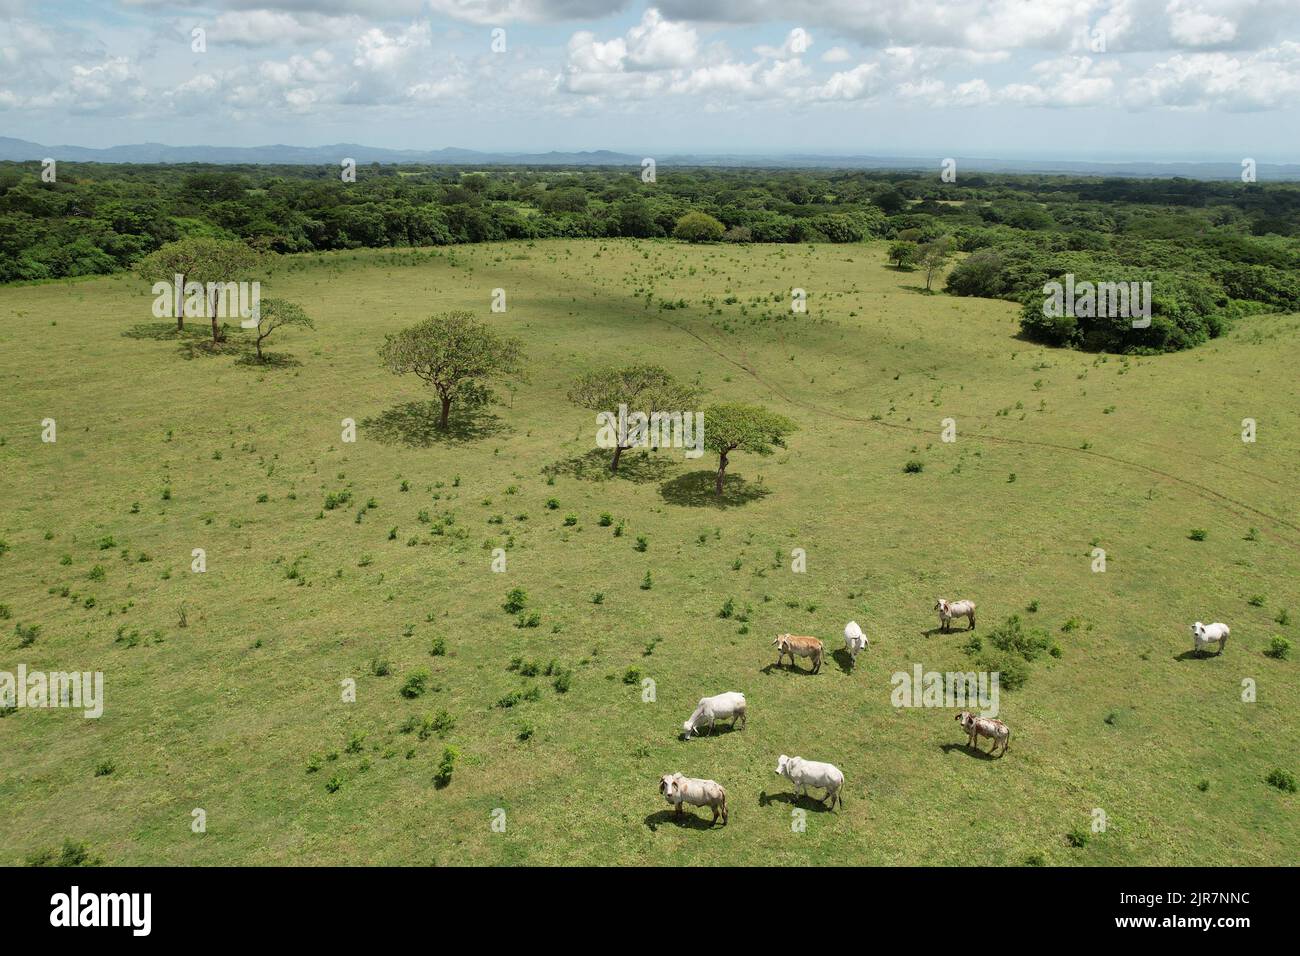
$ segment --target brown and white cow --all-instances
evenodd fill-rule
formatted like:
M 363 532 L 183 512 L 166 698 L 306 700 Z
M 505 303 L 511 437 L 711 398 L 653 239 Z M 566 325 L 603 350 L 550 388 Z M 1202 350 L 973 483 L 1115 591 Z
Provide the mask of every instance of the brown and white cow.
M 968 746 L 978 749 L 978 738 L 987 736 L 992 742 L 989 754 L 993 754 L 1000 743 L 1004 756 L 1009 745 L 1010 729 L 1005 723 L 997 719 L 979 716 L 962 710 L 955 718 L 968 733 Z
M 715 781 L 703 779 L 685 777 L 680 773 L 662 775 L 658 788 L 667 801 L 675 806 L 675 815 L 679 817 L 683 814 L 683 804 L 709 807 L 713 814 L 712 823 L 716 823 L 720 817 L 724 826 L 727 824 L 728 814 L 725 789 Z

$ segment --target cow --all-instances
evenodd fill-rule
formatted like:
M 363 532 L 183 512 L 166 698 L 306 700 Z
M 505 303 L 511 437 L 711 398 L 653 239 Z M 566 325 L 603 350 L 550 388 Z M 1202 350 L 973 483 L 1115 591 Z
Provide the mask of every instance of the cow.
M 716 824 L 720 817 L 725 827 L 728 820 L 727 799 L 725 789 L 715 781 L 703 779 L 685 777 L 680 773 L 664 774 L 659 781 L 659 790 L 668 802 L 675 806 L 675 816 L 681 817 L 684 804 L 709 807 L 713 814 L 712 824 Z
M 975 618 L 975 602 L 967 600 L 962 600 L 950 602 L 943 598 L 939 598 L 935 605 L 935 610 L 939 612 L 941 630 L 950 631 L 953 618 L 966 617 L 969 621 L 969 629 L 974 630 L 976 625 Z
M 710 734 L 717 719 L 732 719 L 732 729 L 743 729 L 747 721 L 747 705 L 744 695 L 738 692 L 726 692 L 715 696 L 701 698 L 695 710 L 683 726 L 684 737 L 688 738 L 697 733 L 697 727 L 706 723 Z
M 1211 645 L 1218 644 L 1217 653 L 1222 655 L 1229 633 L 1228 625 L 1218 622 L 1206 625 L 1198 621 L 1191 626 L 1194 640 L 1194 650 L 1198 655 Z
M 978 749 L 978 738 L 982 736 L 990 738 L 992 742 L 989 754 L 993 754 L 1000 743 L 1004 756 L 1009 745 L 1010 730 L 1004 722 L 993 718 L 983 717 L 962 710 L 955 718 L 968 734 L 968 746 Z
M 838 804 L 842 809 L 842 790 L 844 783 L 844 775 L 838 768 L 829 763 L 805 760 L 799 757 L 790 757 L 783 754 L 779 756 L 775 772 L 787 778 L 796 787 L 796 793 L 806 794 L 808 787 L 822 788 L 826 791 L 821 802 L 828 802 L 828 806 L 832 809 Z
M 785 656 L 789 654 L 791 667 L 795 667 L 795 657 L 808 657 L 812 659 L 811 673 L 817 673 L 820 669 L 823 656 L 823 644 L 818 638 L 786 634 L 778 636 L 771 645 L 779 649 L 777 665 L 780 666 Z

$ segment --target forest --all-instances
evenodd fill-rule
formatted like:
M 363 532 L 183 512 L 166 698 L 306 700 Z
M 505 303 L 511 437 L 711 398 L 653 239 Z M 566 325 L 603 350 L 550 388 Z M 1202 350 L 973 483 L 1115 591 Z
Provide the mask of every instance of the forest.
M 647 183 L 639 169 L 363 165 L 348 183 L 337 169 L 299 166 L 255 166 L 58 164 L 56 182 L 45 182 L 39 163 L 0 163 L 0 282 L 35 281 L 120 272 L 170 242 L 195 237 L 242 241 L 262 252 L 283 254 L 368 247 L 418 247 L 514 240 L 626 237 L 724 243 L 888 243 L 895 269 L 923 271 L 926 292 L 998 298 L 1023 303 L 1022 333 L 1043 343 L 1102 351 L 1154 352 L 1184 349 L 1216 337 L 1241 314 L 1300 310 L 1300 184 L 973 174 L 945 183 L 939 173 L 663 168 Z M 1044 316 L 1043 285 L 1069 275 L 1088 282 L 1151 282 L 1152 322 L 1140 331 L 1113 317 Z

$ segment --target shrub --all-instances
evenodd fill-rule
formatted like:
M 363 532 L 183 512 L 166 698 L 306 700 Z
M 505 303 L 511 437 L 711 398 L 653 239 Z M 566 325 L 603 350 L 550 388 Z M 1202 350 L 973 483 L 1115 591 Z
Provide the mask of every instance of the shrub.
M 115 763 L 110 760 L 99 761 L 95 768 L 94 775 L 98 777 L 111 775 L 115 770 Z
M 692 243 L 705 242 L 715 242 L 720 240 L 726 232 L 726 227 L 714 217 L 699 211 L 691 211 L 682 216 L 677 222 L 673 230 L 674 238 Z
M 540 615 L 537 611 L 526 614 L 520 614 L 515 623 L 516 628 L 537 628 L 540 624 Z
M 1290 652 L 1291 646 L 1290 642 L 1284 637 L 1280 636 L 1275 636 L 1271 639 L 1269 649 L 1265 651 L 1266 655 L 1279 660 L 1286 660 Z
M 376 659 L 371 660 L 369 666 L 371 672 L 373 676 L 382 677 L 390 675 L 392 671 L 390 662 L 385 659 Z
M 419 669 L 409 675 L 400 691 L 401 695 L 408 699 L 413 699 L 423 695 L 426 691 L 426 686 L 431 674 L 426 669 Z
M 604 601 L 604 592 L 596 592 L 592 595 L 591 602 L 596 605 L 601 605 Z
M 556 692 L 560 694 L 567 693 L 570 688 L 572 679 L 570 670 L 562 670 L 557 673 L 553 681 L 553 686 Z
M 31 646 L 37 639 L 41 631 L 41 625 L 37 624 L 25 624 L 17 623 L 15 626 L 15 632 L 19 639 L 19 646 L 23 648 Z
M 564 525 L 567 527 L 572 527 L 577 525 L 578 519 L 578 515 L 570 513 L 565 516 L 564 521 Z
M 906 462 L 903 469 L 904 473 L 920 473 L 923 471 L 924 465 L 921 461 L 913 459 Z
M 1208 533 L 1206 529 L 1196 528 L 1190 531 L 1188 535 L 1189 539 L 1194 541 L 1201 542 L 1206 540 L 1208 536 Z
M 1270 772 L 1265 779 L 1267 783 L 1284 792 L 1293 793 L 1297 792 L 1297 784 L 1295 776 L 1292 772 L 1280 768 L 1276 768 Z
M 25 865 L 31 867 L 82 867 L 102 865 L 102 859 L 92 854 L 86 842 L 66 839 L 59 851 L 50 850 L 40 851 L 28 856 L 25 861 Z
M 634 544 L 634 549 L 639 552 L 645 552 L 648 547 L 648 539 L 646 535 L 642 534 L 637 536 L 635 546 Z
M 629 667 L 624 674 L 622 678 L 623 683 L 629 685 L 635 685 L 639 684 L 642 678 L 641 672 L 637 668 Z
M 599 526 L 604 527 L 610 526 L 613 522 L 613 518 L 611 514 L 607 512 L 603 512 L 600 516 L 598 522 Z
M 441 636 L 436 636 L 432 642 L 430 652 L 431 656 L 445 656 L 446 652 L 446 643 L 445 638 Z
M 516 587 L 510 590 L 507 595 L 503 608 L 507 613 L 515 614 L 522 610 L 527 605 L 527 593 L 521 588 Z
M 451 781 L 455 765 L 459 752 L 455 747 L 448 745 L 444 750 L 437 769 L 434 775 L 434 783 L 437 788 L 442 788 L 448 785 Z
M 335 793 L 342 787 L 342 779 L 337 775 L 332 775 L 325 785 L 326 791 L 331 794 Z
M 728 598 L 724 603 L 718 614 L 719 618 L 726 619 L 731 618 L 734 612 L 734 601 L 732 598 Z
M 517 737 L 518 741 L 526 741 L 534 735 L 535 731 L 533 726 L 530 722 L 526 721 L 521 724 Z
M 1071 847 L 1078 848 L 1083 848 L 1087 846 L 1091 838 L 1091 833 L 1086 829 L 1082 827 L 1076 827 L 1066 834 L 1066 840 Z
M 1284 626 L 1289 625 L 1289 613 L 1287 609 L 1280 609 L 1274 619 L 1277 624 Z

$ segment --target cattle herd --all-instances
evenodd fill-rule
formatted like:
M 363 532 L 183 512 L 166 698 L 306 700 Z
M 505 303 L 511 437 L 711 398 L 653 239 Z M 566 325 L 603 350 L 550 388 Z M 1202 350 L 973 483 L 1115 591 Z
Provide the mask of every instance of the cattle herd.
M 774 771 L 793 785 L 796 795 L 805 795 L 809 787 L 824 790 L 821 800 L 831 809 L 843 805 L 844 774 L 836 765 L 781 754 Z M 659 790 L 678 816 L 682 816 L 684 805 L 711 808 L 713 823 L 728 821 L 727 796 L 725 788 L 714 780 L 687 777 L 680 773 L 664 774 L 659 781 Z M 683 726 L 685 740 L 698 734 L 701 726 L 711 733 L 718 719 L 730 720 L 732 730 L 743 730 L 747 722 L 747 703 L 743 693 L 727 692 L 703 698 Z M 1001 747 L 1001 756 L 1006 755 L 1011 734 L 1010 728 L 1000 720 L 962 711 L 955 718 L 967 735 L 967 746 L 978 750 L 979 737 L 990 738 L 990 756 Z M 824 656 L 823 642 L 813 637 L 787 634 L 778 635 L 771 645 L 778 649 L 777 667 L 788 657 L 793 668 L 797 657 L 810 658 L 810 673 L 818 673 Z M 1229 627 L 1222 623 L 1204 624 L 1198 621 L 1191 626 L 1194 653 L 1200 654 L 1211 645 L 1217 645 L 1217 653 L 1222 653 L 1229 634 Z M 951 601 L 940 598 L 934 606 L 939 615 L 941 631 L 950 631 L 953 618 L 967 617 L 970 631 L 975 628 L 975 603 L 969 600 Z M 854 665 L 857 656 L 870 642 L 856 621 L 849 621 L 844 630 L 846 650 Z

